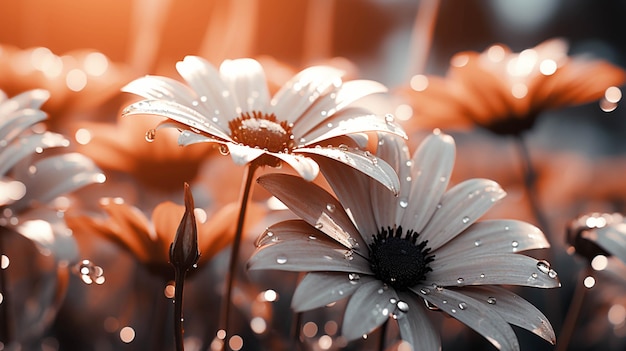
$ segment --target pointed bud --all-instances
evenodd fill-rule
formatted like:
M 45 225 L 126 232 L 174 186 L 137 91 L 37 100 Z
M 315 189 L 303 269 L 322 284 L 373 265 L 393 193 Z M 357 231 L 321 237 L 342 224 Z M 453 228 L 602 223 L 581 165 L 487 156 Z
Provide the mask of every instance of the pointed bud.
M 174 241 L 170 247 L 170 262 L 177 270 L 181 270 L 185 272 L 193 267 L 196 263 L 199 257 L 197 227 L 194 212 L 194 201 L 188 183 L 184 183 L 185 212 L 178 227 Z

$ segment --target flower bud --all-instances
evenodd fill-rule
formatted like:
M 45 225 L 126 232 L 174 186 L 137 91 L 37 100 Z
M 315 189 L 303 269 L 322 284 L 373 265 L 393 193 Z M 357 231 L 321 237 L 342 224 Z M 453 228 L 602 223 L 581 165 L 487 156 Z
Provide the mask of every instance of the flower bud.
M 174 241 L 170 247 L 170 263 L 178 270 L 187 271 L 195 265 L 198 260 L 199 256 L 197 227 L 194 212 L 194 203 L 192 194 L 188 183 L 184 184 L 185 212 L 178 227 Z

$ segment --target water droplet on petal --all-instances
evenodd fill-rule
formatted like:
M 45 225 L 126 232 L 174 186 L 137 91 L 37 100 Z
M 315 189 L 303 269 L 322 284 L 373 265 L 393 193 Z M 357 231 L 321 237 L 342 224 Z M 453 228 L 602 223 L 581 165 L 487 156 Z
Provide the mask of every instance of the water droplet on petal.
M 399 206 L 402 208 L 407 208 L 408 206 L 408 202 L 406 198 L 403 198 L 399 200 Z
M 424 300 L 426 306 L 429 310 L 434 311 L 440 311 L 439 307 L 438 307 L 434 304 L 431 302 L 427 300 Z
M 467 303 L 463 302 L 460 302 L 458 305 L 459 309 L 464 310 L 467 308 Z
M 555 279 L 556 278 L 558 274 L 557 273 L 554 269 L 550 269 L 549 273 L 548 271 L 548 275 L 551 279 Z
M 279 256 L 276 258 L 276 262 L 281 265 L 287 263 L 287 258 L 284 256 Z
M 229 155 L 229 148 L 226 146 L 228 145 L 220 144 L 218 148 L 221 155 L 225 155 L 223 156 Z
M 519 244 L 519 242 L 514 240 L 514 241 L 511 242 L 511 245 L 514 251 L 515 250 L 518 248 Z
M 465 224 L 469 222 L 470 220 L 471 219 L 467 216 L 466 216 L 462 218 L 462 222 Z
M 315 226 L 316 229 L 322 229 L 323 227 L 323 223 L 316 223 Z
M 395 117 L 391 114 L 386 114 L 385 117 L 385 122 L 388 123 L 393 123 L 395 121 Z
M 358 283 L 360 279 L 360 275 L 356 273 L 349 273 L 348 276 L 350 283 L 353 284 L 353 285 Z
M 482 243 L 481 240 L 475 240 L 474 245 L 475 247 L 479 247 Z
M 396 305 L 399 311 L 404 312 L 402 313 L 407 313 L 409 310 L 409 306 L 405 301 L 399 300 Z
M 536 265 L 539 271 L 545 274 L 548 274 L 550 270 L 550 263 L 544 260 L 539 260 Z
M 313 240 L 317 240 L 317 237 L 313 235 L 309 235 L 308 238 L 308 240 L 313 241 Z
M 442 182 L 442 183 L 446 181 L 448 179 L 444 176 L 441 176 L 440 178 L 440 182 Z
M 327 210 L 332 213 L 333 212 L 335 211 L 336 207 L 334 204 L 327 204 L 326 207 Z
M 495 302 L 497 302 L 495 297 L 488 297 L 487 299 L 487 303 L 493 305 L 497 303 Z
M 430 294 L 430 289 L 426 288 L 422 288 L 421 290 L 420 288 L 420 293 L 424 295 L 426 295 Z
M 462 284 L 464 283 L 464 278 L 460 277 L 457 279 L 457 284 L 461 285 Z
M 149 129 L 145 134 L 145 140 L 148 142 L 152 142 L 155 140 L 156 136 L 156 130 L 154 129 Z

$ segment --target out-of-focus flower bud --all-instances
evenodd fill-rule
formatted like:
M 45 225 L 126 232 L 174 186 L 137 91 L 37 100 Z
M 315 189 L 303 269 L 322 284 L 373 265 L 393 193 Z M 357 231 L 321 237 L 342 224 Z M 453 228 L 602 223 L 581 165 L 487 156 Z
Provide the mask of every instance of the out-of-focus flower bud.
M 198 238 L 196 221 L 194 213 L 194 203 L 192 194 L 188 183 L 185 183 L 184 187 L 185 207 L 185 211 L 178 228 L 173 242 L 170 247 L 170 263 L 178 270 L 185 272 L 192 268 L 197 262 L 200 255 L 198 247 Z
M 613 224 L 619 223 L 623 221 L 623 216 L 617 213 L 612 214 L 606 213 L 591 213 L 579 217 L 573 220 L 568 226 L 566 235 L 568 244 L 571 245 L 568 251 L 570 254 L 576 253 L 586 258 L 590 261 L 594 259 L 597 255 L 611 256 L 612 254 L 597 241 L 597 230 Z

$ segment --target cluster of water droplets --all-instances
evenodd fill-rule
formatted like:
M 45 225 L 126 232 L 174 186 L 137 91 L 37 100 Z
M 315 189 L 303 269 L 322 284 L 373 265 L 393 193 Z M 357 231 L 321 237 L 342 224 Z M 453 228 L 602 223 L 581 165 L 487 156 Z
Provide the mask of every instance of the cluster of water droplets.
M 89 260 L 85 259 L 78 263 L 73 267 L 72 271 L 79 276 L 84 283 L 90 285 L 94 283 L 101 286 L 105 281 L 104 272 L 102 268 Z

